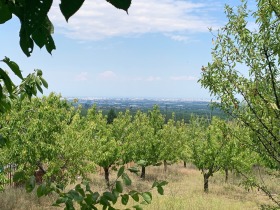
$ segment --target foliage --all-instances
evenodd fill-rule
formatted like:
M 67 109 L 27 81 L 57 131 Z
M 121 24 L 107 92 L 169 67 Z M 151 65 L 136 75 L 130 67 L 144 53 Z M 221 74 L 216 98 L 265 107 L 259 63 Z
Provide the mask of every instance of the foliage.
M 96 205 L 111 206 L 109 209 L 113 209 L 112 205 L 119 199 L 125 205 L 127 204 L 129 197 L 143 204 L 150 204 L 153 195 L 149 192 L 140 192 L 133 190 L 127 193 L 122 192 L 123 188 L 121 182 L 117 179 L 121 178 L 125 185 L 131 185 L 131 180 L 124 171 L 124 167 L 120 168 L 117 178 L 114 182 L 109 182 L 109 168 L 114 164 L 120 163 L 120 152 L 128 134 L 125 134 L 124 128 L 132 127 L 131 116 L 128 111 L 124 114 L 120 113 L 115 119 L 112 124 L 107 124 L 107 118 L 103 116 L 101 111 L 97 111 L 95 106 L 89 110 L 86 117 L 82 118 L 80 114 L 80 108 L 76 109 L 59 95 L 52 94 L 47 97 L 35 98 L 30 101 L 25 100 L 16 104 L 11 111 L 2 115 L 0 120 L 1 124 L 1 131 L 4 137 L 8 139 L 8 144 L 0 150 L 1 156 L 1 165 L 6 165 L 12 162 L 16 167 L 16 172 L 13 177 L 13 181 L 18 184 L 24 184 L 28 193 L 34 190 L 39 177 L 39 185 L 37 188 L 37 196 L 47 195 L 52 192 L 56 192 L 60 196 L 56 203 L 58 205 L 64 203 L 67 209 L 72 209 L 75 202 L 79 204 L 82 209 L 94 209 Z M 77 184 L 73 190 L 65 193 L 65 187 L 69 182 L 76 183 L 78 175 L 85 181 L 87 177 L 87 173 L 94 171 L 94 163 L 104 168 L 108 189 L 109 190 L 101 194 L 91 191 L 89 183 Z M 152 188 L 157 188 L 159 193 L 163 194 L 163 185 L 168 184 L 165 182 L 156 182 Z M 34 173 L 38 170 L 42 172 L 41 177 Z M 134 168 L 128 170 L 132 172 L 138 171 Z M 132 208 L 138 209 L 142 209 L 137 205 Z M 150 123 L 146 114 L 147 124 Z M 143 200 L 139 199 L 141 196 Z
M 246 1 L 243 1 L 241 5 L 236 10 L 230 6 L 226 6 L 226 11 L 228 22 L 225 26 L 221 28 L 215 36 L 214 45 L 212 52 L 213 61 L 208 63 L 207 67 L 202 67 L 202 77 L 200 81 L 203 87 L 208 88 L 211 94 L 221 102 L 216 105 L 236 119 L 251 131 L 252 147 L 261 157 L 266 165 L 279 171 L 280 157 L 280 135 L 279 131 L 280 115 L 280 111 L 279 55 L 279 38 L 280 20 L 279 11 L 280 7 L 278 1 L 274 0 L 265 1 L 259 0 L 256 10 L 252 12 L 248 10 Z M 254 29 L 247 23 L 255 21 Z
M 134 118 L 132 122 L 133 131 L 134 132 L 129 135 L 127 140 L 128 144 L 127 145 L 127 149 L 132 152 L 132 157 L 131 161 L 135 162 L 142 167 L 142 172 L 141 177 L 145 179 L 145 167 L 151 165 L 156 164 L 158 161 L 158 156 L 159 152 L 158 147 L 159 142 L 157 136 L 155 135 L 155 131 L 151 124 L 149 116 L 145 113 L 138 111 Z
M 127 140 L 131 137 L 128 136 L 133 136 L 134 129 L 132 123 L 132 116 L 129 110 L 128 109 L 125 113 L 119 112 L 117 116 L 114 120 L 111 129 L 112 127 L 112 134 L 114 138 L 118 143 L 119 147 L 121 148 L 119 152 L 120 152 L 120 163 L 124 164 L 128 163 L 133 160 L 132 159 L 133 155 L 133 150 L 130 146 L 130 142 Z
M 109 167 L 116 162 L 119 158 L 118 151 L 119 149 L 116 140 L 113 138 L 112 133 L 112 127 L 109 123 L 108 125 L 106 118 L 103 116 L 101 111 L 96 111 L 96 107 L 92 107 L 88 112 L 86 120 L 86 133 L 88 133 L 88 138 L 92 139 L 91 140 L 92 160 L 98 165 L 102 167 Z
M 184 144 L 186 137 L 185 127 L 185 123 L 180 121 L 176 122 L 173 114 L 173 118 L 168 120 L 168 121 L 158 133 L 158 138 L 160 139 L 159 150 L 160 151 L 159 160 L 166 161 L 175 162 L 179 159 L 181 154 L 185 148 L 184 149 Z
M 42 71 L 38 69 L 34 70 L 34 73 L 30 74 L 26 77 L 24 78 L 19 67 L 15 62 L 10 60 L 9 58 L 5 57 L 1 62 L 5 63 L 9 68 L 11 72 L 13 72 L 21 81 L 20 85 L 15 85 L 13 81 L 10 79 L 8 71 L 1 68 L 0 69 L 0 112 L 3 113 L 10 110 L 12 105 L 12 100 L 23 100 L 27 96 L 30 100 L 33 95 L 35 96 L 37 95 L 37 91 L 43 92 L 42 85 L 46 88 L 49 86 L 42 76 Z
M 163 186 L 168 183 L 165 181 L 155 181 L 152 186 L 150 190 L 145 192 L 140 192 L 133 190 L 126 193 L 124 191 L 124 186 L 131 186 L 131 180 L 125 172 L 125 167 L 123 166 L 119 168 L 117 174 L 117 178 L 112 185 L 112 189 L 101 194 L 92 191 L 90 185 L 88 181 L 84 181 L 80 184 L 77 184 L 74 189 L 72 189 L 65 193 L 63 186 L 59 185 L 42 185 L 37 188 L 37 195 L 40 197 L 48 194 L 53 191 L 58 193 L 59 197 L 53 205 L 56 206 L 60 206 L 63 204 L 67 210 L 75 209 L 75 203 L 77 203 L 81 209 L 87 210 L 92 209 L 98 209 L 98 206 L 102 206 L 102 209 L 107 209 L 112 210 L 116 209 L 112 206 L 120 199 L 121 203 L 126 206 L 129 200 L 134 200 L 137 204 L 130 207 L 133 209 L 140 210 L 142 209 L 141 205 L 146 205 L 151 203 L 152 199 L 152 195 L 150 191 L 155 188 L 157 188 L 158 193 L 162 195 L 164 194 Z M 126 207 L 125 209 L 131 209 Z
M 61 100 L 60 96 L 51 93 L 49 97 L 37 98 L 30 101 L 25 100 L 21 103 L 16 104 L 14 108 L 7 114 L 1 116 L 1 123 L 2 125 L 1 132 L 4 137 L 8 139 L 8 145 L 2 149 L 4 153 L 3 158 L 5 161 L 4 165 L 9 163 L 13 163 L 17 165 L 17 171 L 18 177 L 16 181 L 24 180 L 33 175 L 38 168 L 45 174 L 44 177 L 59 181 L 75 180 L 75 176 L 80 173 L 82 167 L 85 167 L 83 163 L 86 159 L 84 155 L 84 150 L 87 144 L 79 139 L 79 114 L 76 114 L 74 108 L 70 106 L 66 100 Z M 78 150 L 75 146 L 79 144 Z M 77 130 L 72 129 L 77 128 Z
M 204 179 L 204 191 L 208 193 L 208 179 L 212 176 L 218 171 L 222 169 L 228 170 L 231 169 L 235 169 L 239 171 L 243 171 L 247 168 L 251 168 L 252 164 L 256 163 L 256 159 L 252 158 L 251 151 L 247 151 L 245 147 L 240 147 L 238 139 L 232 135 L 231 131 L 235 129 L 236 132 L 238 130 L 234 127 L 232 127 L 232 123 L 228 123 L 215 117 L 212 118 L 210 122 L 204 118 L 200 118 L 193 116 L 190 123 L 188 127 L 188 144 L 191 151 L 190 159 L 193 164 L 203 173 Z M 242 140 L 248 141 L 244 135 Z
M 254 144 L 262 155 L 276 167 L 278 167 L 280 162 L 279 131 L 279 113 L 280 103 L 279 105 L 280 84 L 277 78 L 279 77 L 278 59 L 278 55 L 275 49 L 278 34 L 275 25 L 267 24 L 262 25 L 262 30 L 250 31 L 247 26 L 246 17 L 249 15 L 246 8 L 246 4 L 240 6 L 236 14 L 232 8 L 227 7 L 227 14 L 229 21 L 226 26 L 221 29 L 217 36 L 215 46 L 212 52 L 213 58 L 213 62 L 208 64 L 208 66 L 203 69 L 201 83 L 204 87 L 209 88 L 210 92 L 222 101 L 218 105 L 229 114 L 243 122 L 254 134 Z M 259 11 L 255 13 L 255 16 L 260 16 Z M 239 68 L 243 71 L 249 72 L 242 74 Z
M 90 142 L 84 137 L 85 127 L 85 122 L 80 116 L 80 109 L 76 110 L 77 111 L 69 110 L 71 112 L 71 120 L 66 123 L 62 129 L 61 133 L 56 133 L 56 153 L 53 157 L 59 157 L 54 161 L 50 161 L 48 168 L 49 168 L 46 175 L 49 176 L 53 174 L 57 174 L 60 176 L 56 176 L 56 182 L 62 181 L 71 182 L 75 182 L 77 177 L 87 178 L 87 173 L 94 171 L 95 166 L 90 160 L 90 155 L 89 146 Z
M 117 141 L 114 138 L 112 134 L 112 124 L 108 124 L 106 117 L 103 116 L 101 111 L 97 111 L 95 106 L 88 110 L 88 113 L 86 117 L 85 139 L 89 142 L 91 152 L 90 153 L 91 161 L 100 166 L 104 169 L 105 175 L 105 179 L 109 187 L 109 168 L 119 160 L 119 154 L 120 148 Z
M 112 124 L 114 120 L 117 116 L 117 115 L 114 110 L 115 109 L 110 109 L 110 111 L 108 113 L 107 118 L 107 122 L 108 124 Z

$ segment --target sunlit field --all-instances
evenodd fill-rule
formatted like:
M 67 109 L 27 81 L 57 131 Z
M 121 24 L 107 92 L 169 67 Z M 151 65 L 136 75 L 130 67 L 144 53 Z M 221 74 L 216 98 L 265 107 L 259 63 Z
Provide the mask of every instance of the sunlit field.
M 201 173 L 191 165 L 187 165 L 185 169 L 182 164 L 177 164 L 168 167 L 168 171 L 164 174 L 163 166 L 155 167 L 148 167 L 147 172 L 146 179 L 142 180 L 132 173 L 130 176 L 133 182 L 129 189 L 136 189 L 140 191 L 144 191 L 149 189 L 155 180 L 166 180 L 170 183 L 164 187 L 164 195 L 160 195 L 154 190 L 152 191 L 153 195 L 152 205 L 143 206 L 143 209 L 160 210 L 169 210 L 192 209 L 203 210 L 207 209 L 211 210 L 230 209 L 234 210 L 243 209 L 259 209 L 262 204 L 270 204 L 269 200 L 262 192 L 255 189 L 249 191 L 240 186 L 239 187 L 242 177 L 230 173 L 228 183 L 225 183 L 224 179 L 225 177 L 223 173 L 217 173 L 212 177 L 210 178 L 209 189 L 209 193 L 203 193 L 203 178 Z M 0 194 L 0 210 L 8 210 L 12 209 L 19 210 L 59 209 L 59 207 L 51 207 L 56 198 L 56 195 L 52 195 L 38 199 L 34 193 L 27 194 L 24 189 L 16 188 L 9 188 Z M 96 174 L 90 175 L 93 190 L 101 192 L 107 189 L 104 179 L 103 174 L 98 171 Z M 278 187 L 273 180 L 271 181 L 264 177 L 267 184 L 274 188 L 273 191 L 278 191 Z M 122 206 L 119 202 L 115 207 L 120 209 L 124 209 L 133 206 L 135 204 L 131 199 L 127 206 Z M 111 180 L 114 180 L 115 176 L 115 172 L 111 170 Z

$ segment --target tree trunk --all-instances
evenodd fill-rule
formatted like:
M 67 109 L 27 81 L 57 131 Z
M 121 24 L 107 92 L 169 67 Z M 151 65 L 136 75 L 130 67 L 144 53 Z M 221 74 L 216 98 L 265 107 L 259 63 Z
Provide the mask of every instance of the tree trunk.
M 110 186 L 109 179 L 109 167 L 103 167 L 105 175 L 105 178 L 107 186 L 108 188 Z
M 186 168 L 186 161 L 184 161 L 184 168 Z
M 166 174 L 167 170 L 167 162 L 168 161 L 164 160 L 164 171 Z
M 207 193 L 208 193 L 209 189 L 209 177 L 210 177 L 209 173 L 205 173 L 207 174 L 203 174 L 204 178 L 204 192 Z
M 225 171 L 225 183 L 228 183 L 228 179 L 229 173 L 228 172 L 228 168 L 226 168 Z
M 140 178 L 145 179 L 145 168 L 146 170 L 145 166 L 142 166 L 142 169 Z

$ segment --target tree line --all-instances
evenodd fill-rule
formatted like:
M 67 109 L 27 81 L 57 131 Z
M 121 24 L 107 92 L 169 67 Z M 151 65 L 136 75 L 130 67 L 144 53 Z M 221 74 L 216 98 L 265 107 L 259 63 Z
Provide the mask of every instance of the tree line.
M 81 116 L 81 108 L 76 108 L 56 94 L 52 93 L 48 96 L 32 99 L 31 102 L 25 100 L 21 103 L 16 104 L 11 111 L 2 115 L 0 119 L 2 133 L 2 137 L 7 144 L 0 150 L 2 166 L 12 163 L 17 165 L 17 181 L 29 179 L 37 170 L 43 171 L 43 180 L 66 184 L 75 182 L 78 175 L 86 179 L 88 173 L 95 173 L 97 165 L 104 169 L 104 178 L 108 187 L 110 187 L 110 169 L 114 166 L 120 166 L 132 162 L 136 163 L 140 170 L 140 177 L 145 179 L 146 167 L 163 165 L 166 172 L 168 165 L 180 161 L 191 162 L 201 171 L 204 177 L 204 189 L 207 193 L 209 179 L 216 172 L 222 170 L 234 170 L 242 172 L 249 171 L 253 164 L 265 164 L 255 151 L 248 147 L 253 141 L 249 130 L 238 124 L 233 120 L 224 120 L 217 117 L 208 118 L 196 116 L 192 116 L 190 122 L 176 121 L 173 117 L 166 121 L 164 116 L 156 105 L 146 113 L 139 111 L 133 116 L 130 111 L 115 113 L 112 109 L 106 116 L 94 106 L 88 109 L 86 116 Z M 137 168 L 132 169 L 138 172 Z

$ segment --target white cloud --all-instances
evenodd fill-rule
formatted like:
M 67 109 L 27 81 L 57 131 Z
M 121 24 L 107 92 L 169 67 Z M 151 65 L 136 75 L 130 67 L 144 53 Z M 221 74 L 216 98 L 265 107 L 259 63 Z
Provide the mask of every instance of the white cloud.
M 103 72 L 99 74 L 98 73 L 98 78 L 102 80 L 113 80 L 117 79 L 117 75 L 112 71 L 105 71 Z
M 88 72 L 81 72 L 80 74 L 76 75 L 75 80 L 78 81 L 87 81 L 88 79 Z
M 170 77 L 171 80 L 178 81 L 196 81 L 199 79 L 196 77 L 192 76 L 188 76 L 182 75 L 184 76 L 174 76 Z
M 143 0 L 133 1 L 128 16 L 124 11 L 116 9 L 107 2 L 103 0 L 86 1 L 79 11 L 74 16 L 70 18 L 69 23 L 66 22 L 58 7 L 59 1 L 56 0 L 56 6 L 50 11 L 50 18 L 53 22 L 58 32 L 62 33 L 71 38 L 81 40 L 96 40 L 110 37 L 123 36 L 133 36 L 148 33 L 181 33 L 180 38 L 178 35 L 173 37 L 175 39 L 181 39 L 185 36 L 184 33 L 203 32 L 208 32 L 208 27 L 214 27 L 217 25 L 215 21 L 209 17 L 207 12 L 213 9 L 209 4 L 197 3 L 185 0 Z

